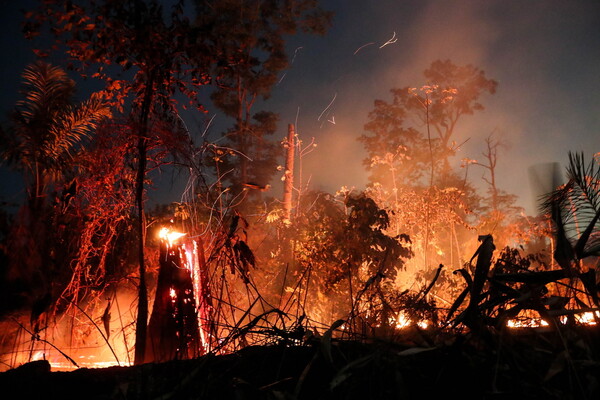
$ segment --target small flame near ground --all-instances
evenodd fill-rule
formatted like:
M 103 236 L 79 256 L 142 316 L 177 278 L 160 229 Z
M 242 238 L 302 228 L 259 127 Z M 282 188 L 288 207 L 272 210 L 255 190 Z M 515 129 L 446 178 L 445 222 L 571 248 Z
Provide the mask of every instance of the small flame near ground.
M 99 350 L 90 348 L 88 353 L 79 349 L 80 354 L 75 360 L 81 368 L 105 368 L 119 365 L 124 366 L 133 365 L 126 357 L 122 357 L 119 363 L 106 354 L 102 357 Z M 549 323 L 533 312 L 524 312 L 516 318 L 507 321 L 507 327 L 515 329 L 524 328 L 541 328 L 548 327 Z M 46 359 L 50 362 L 53 371 L 67 371 L 77 369 L 71 363 L 64 361 L 64 357 L 52 351 L 52 349 L 47 349 L 44 351 L 41 350 L 35 351 L 31 359 L 32 361 Z M 390 319 L 390 323 L 398 329 L 402 330 L 415 325 L 422 329 L 426 329 L 431 326 L 432 322 L 427 320 L 413 321 L 405 312 L 401 311 L 394 318 Z M 574 315 L 575 321 L 580 324 L 593 326 L 597 325 L 597 319 L 600 319 L 600 311 L 586 312 Z M 567 323 L 567 317 L 563 316 L 558 319 L 560 323 Z M 93 353 L 98 351 L 98 355 Z
M 533 313 L 524 313 L 516 318 L 507 321 L 507 326 L 510 328 L 535 328 L 548 327 L 550 324 L 538 315 Z M 594 312 L 586 312 L 574 315 L 575 322 L 582 325 L 594 326 L 597 325 L 597 320 L 600 319 L 600 314 L 599 310 Z M 562 316 L 558 319 L 561 324 L 567 324 L 568 316 Z
M 427 329 L 430 325 L 430 321 L 424 320 L 418 321 L 415 323 L 404 311 L 400 311 L 396 317 L 391 319 L 390 323 L 398 329 L 403 329 L 408 327 L 412 325 L 416 325 L 422 329 Z

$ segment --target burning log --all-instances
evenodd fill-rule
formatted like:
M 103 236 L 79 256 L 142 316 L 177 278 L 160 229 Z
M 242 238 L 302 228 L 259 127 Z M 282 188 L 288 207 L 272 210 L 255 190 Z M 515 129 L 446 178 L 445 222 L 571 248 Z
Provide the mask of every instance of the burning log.
M 164 236 L 161 241 L 160 258 L 160 265 L 155 299 L 148 329 L 148 337 L 145 362 L 162 362 L 177 359 L 187 359 L 195 357 L 202 353 L 202 347 L 196 307 L 196 300 L 194 295 L 193 272 L 188 267 L 189 265 L 184 245 L 176 242 L 183 234 L 163 231 Z

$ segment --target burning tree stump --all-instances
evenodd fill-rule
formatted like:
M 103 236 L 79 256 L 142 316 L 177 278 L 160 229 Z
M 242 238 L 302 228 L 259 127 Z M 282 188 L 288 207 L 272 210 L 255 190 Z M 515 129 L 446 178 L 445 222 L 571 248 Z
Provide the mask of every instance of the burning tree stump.
M 148 329 L 148 337 L 145 362 L 162 362 L 177 359 L 187 359 L 199 356 L 203 351 L 200 334 L 192 274 L 190 270 L 184 244 L 176 244 L 174 240 L 161 240 L 160 259 L 160 265 L 155 299 Z

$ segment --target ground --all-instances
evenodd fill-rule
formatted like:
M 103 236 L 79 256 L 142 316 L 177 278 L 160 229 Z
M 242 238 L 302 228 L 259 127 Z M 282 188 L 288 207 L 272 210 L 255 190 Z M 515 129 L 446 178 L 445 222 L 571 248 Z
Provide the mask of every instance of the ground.
M 528 332 L 491 337 L 489 342 L 467 335 L 449 337 L 438 343 L 427 345 L 427 334 L 421 343 L 401 344 L 397 341 L 374 341 L 364 342 L 319 338 L 300 346 L 278 345 L 249 347 L 228 355 L 208 355 L 192 360 L 177 360 L 164 363 L 152 363 L 130 367 L 116 367 L 101 369 L 81 369 L 70 372 L 51 372 L 48 364 L 41 360 L 0 374 L 0 386 L 13 388 L 19 399 L 199 399 L 394 399 L 465 398 L 490 399 L 600 399 L 600 364 L 597 357 L 599 329 L 593 328 L 583 331 L 553 332 Z

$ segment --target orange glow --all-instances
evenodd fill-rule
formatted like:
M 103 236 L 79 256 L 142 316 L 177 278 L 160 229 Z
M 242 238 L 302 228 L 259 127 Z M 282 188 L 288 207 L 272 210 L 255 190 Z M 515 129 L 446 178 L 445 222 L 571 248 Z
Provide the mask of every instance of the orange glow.
M 523 312 L 516 318 L 507 321 L 507 326 L 510 328 L 531 328 L 548 327 L 549 323 L 533 313 L 529 312 Z M 592 326 L 596 325 L 596 318 L 600 318 L 600 312 L 596 311 L 594 312 L 583 312 L 580 314 L 575 314 L 574 319 L 578 324 Z M 561 316 L 558 321 L 563 324 L 567 324 L 567 316 Z
M 111 335 L 107 337 L 104 326 L 96 327 L 89 319 L 77 318 L 71 318 L 71 314 L 65 315 L 56 319 L 54 323 L 39 332 L 39 340 L 32 341 L 30 335 L 19 335 L 10 349 L 0 352 L 0 372 L 13 368 L 31 361 L 44 360 L 48 361 L 52 371 L 70 371 L 80 368 L 104 368 L 114 366 L 129 366 L 133 364 L 135 341 L 135 315 L 129 305 L 135 307 L 136 301 L 135 293 L 126 288 L 120 289 L 112 301 L 113 306 L 110 318 L 110 327 Z M 29 316 L 24 314 L 17 319 L 18 323 L 26 327 Z M 2 334 L 10 333 L 11 326 L 5 324 L 0 327 Z M 93 315 L 98 315 L 99 310 L 90 305 L 89 312 Z
M 430 322 L 426 320 L 422 320 L 415 322 L 411 319 L 401 310 L 398 314 L 397 318 L 392 318 L 390 322 L 398 329 L 403 329 L 408 327 L 412 325 L 416 325 L 422 329 L 428 328 Z
M 576 321 L 580 323 L 586 325 L 595 325 L 597 324 L 596 319 L 600 319 L 600 312 L 596 311 L 594 313 L 592 312 L 586 312 L 580 315 L 576 315 Z
M 549 326 L 548 322 L 540 318 L 519 318 L 515 319 L 511 319 L 507 321 L 507 326 L 510 328 L 534 328 L 545 327 Z
M 183 233 L 171 230 L 171 229 L 166 227 L 162 227 L 159 231 L 158 236 L 160 239 L 165 240 L 168 242 L 169 246 L 171 246 L 180 238 L 186 235 L 186 233 Z

